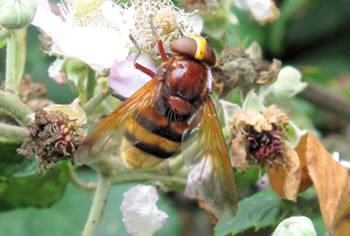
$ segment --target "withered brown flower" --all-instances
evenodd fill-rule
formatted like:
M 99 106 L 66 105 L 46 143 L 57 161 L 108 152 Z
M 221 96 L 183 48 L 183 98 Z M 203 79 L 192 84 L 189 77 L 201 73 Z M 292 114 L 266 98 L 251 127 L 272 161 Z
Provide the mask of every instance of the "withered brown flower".
M 262 167 L 280 165 L 284 164 L 286 151 L 287 148 L 284 142 L 285 139 L 282 128 L 288 124 L 289 120 L 287 116 L 274 105 L 263 110 L 247 109 L 235 113 L 230 127 L 232 140 L 232 153 L 234 165 L 244 171 L 248 168 L 250 164 L 257 164 Z
M 39 166 L 46 169 L 52 166 L 56 163 L 62 160 L 73 160 L 73 155 L 82 140 L 82 135 L 79 134 L 79 127 L 76 125 L 74 120 L 69 119 L 67 115 L 59 111 L 46 111 L 42 109 L 35 114 L 35 120 L 29 123 L 28 128 L 30 132 L 29 136 L 17 151 L 28 158 L 32 158 L 34 153 L 37 157 Z

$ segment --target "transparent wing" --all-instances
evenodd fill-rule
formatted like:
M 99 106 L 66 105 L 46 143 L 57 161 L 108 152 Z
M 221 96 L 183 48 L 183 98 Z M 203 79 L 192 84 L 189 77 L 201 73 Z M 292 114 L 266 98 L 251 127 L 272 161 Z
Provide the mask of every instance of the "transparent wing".
M 209 206 L 211 210 L 218 218 L 224 222 L 230 222 L 236 213 L 238 200 L 237 195 L 236 184 L 234 179 L 234 175 L 226 145 L 214 106 L 208 95 L 203 105 L 196 115 L 190 120 L 189 129 L 183 137 L 184 140 L 182 150 L 185 163 L 190 168 L 190 175 L 195 183 L 201 199 Z
M 149 82 L 132 96 L 117 108 L 114 112 L 109 115 L 99 124 L 93 130 L 84 140 L 79 147 L 75 155 L 74 162 L 79 165 L 92 163 L 121 151 L 122 138 L 125 134 L 126 126 L 127 122 L 133 117 L 140 116 L 153 104 L 162 85 L 162 77 L 156 77 Z M 123 149 L 125 149 L 133 143 L 131 143 L 124 145 Z

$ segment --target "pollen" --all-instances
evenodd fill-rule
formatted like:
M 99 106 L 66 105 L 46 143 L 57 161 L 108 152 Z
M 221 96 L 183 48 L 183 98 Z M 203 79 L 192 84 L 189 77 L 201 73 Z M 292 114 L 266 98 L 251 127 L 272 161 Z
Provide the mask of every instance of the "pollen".
M 75 2 L 74 2 L 73 6 L 75 10 L 75 16 L 77 19 L 81 19 L 94 13 L 101 5 L 104 1 L 105 0 L 79 0 Z

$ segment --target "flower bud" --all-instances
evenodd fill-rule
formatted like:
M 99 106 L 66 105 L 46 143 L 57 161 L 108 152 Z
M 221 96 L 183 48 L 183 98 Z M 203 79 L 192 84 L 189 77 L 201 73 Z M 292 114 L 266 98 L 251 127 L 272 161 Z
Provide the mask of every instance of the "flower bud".
M 272 236 L 315 236 L 317 235 L 314 227 L 311 220 L 308 218 L 303 216 L 300 216 L 296 217 L 291 217 L 286 219 L 279 224 L 274 232 Z
M 23 1 L 17 0 L 0 0 L 0 25 L 7 29 L 20 29 L 30 24 L 35 14 L 36 10 L 37 3 L 36 0 L 27 0 Z

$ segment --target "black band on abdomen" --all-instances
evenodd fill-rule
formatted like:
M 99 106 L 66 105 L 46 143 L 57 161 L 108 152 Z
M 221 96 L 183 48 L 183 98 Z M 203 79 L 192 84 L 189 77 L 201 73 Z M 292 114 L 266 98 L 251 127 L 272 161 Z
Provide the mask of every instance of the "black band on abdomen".
M 177 152 L 169 152 L 163 149 L 158 146 L 146 143 L 136 139 L 134 136 L 127 131 L 124 133 L 126 139 L 130 142 L 136 147 L 143 151 L 159 158 L 163 158 L 165 159 L 170 157 L 174 155 Z

